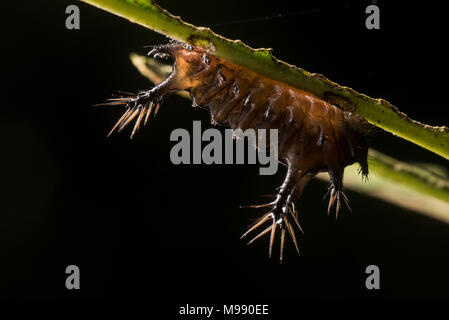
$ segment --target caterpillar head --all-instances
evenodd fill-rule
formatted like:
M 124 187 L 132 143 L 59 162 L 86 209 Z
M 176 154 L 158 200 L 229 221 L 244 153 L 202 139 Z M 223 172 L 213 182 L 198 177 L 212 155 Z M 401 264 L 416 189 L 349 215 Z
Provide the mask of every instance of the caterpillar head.
M 188 44 L 176 41 L 171 41 L 170 43 L 153 47 L 154 48 L 147 54 L 155 58 L 166 59 L 173 58 L 172 86 L 179 90 L 188 90 L 194 86 L 194 82 L 199 80 L 197 75 L 210 66 L 212 60 L 206 50 L 200 47 L 196 46 L 195 47 Z

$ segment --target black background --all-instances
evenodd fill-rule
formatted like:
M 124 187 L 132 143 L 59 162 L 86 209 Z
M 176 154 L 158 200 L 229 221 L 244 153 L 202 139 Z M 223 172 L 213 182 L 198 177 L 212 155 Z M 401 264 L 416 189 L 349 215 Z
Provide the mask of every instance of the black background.
M 130 142 L 129 131 L 106 139 L 106 134 L 123 111 L 115 108 L 92 108 L 92 104 L 102 102 L 116 90 L 136 91 L 151 86 L 131 65 L 129 52 L 146 53 L 145 45 L 167 42 L 165 37 L 84 3 L 70 1 L 32 2 L 4 9 L 3 46 L 3 92 L 0 123 L 1 162 L 0 227 L 0 298 L 54 298 L 66 300 L 84 298 L 143 299 L 155 305 L 168 301 L 175 306 L 188 303 L 270 302 L 320 298 L 391 299 L 429 299 L 449 297 L 449 225 L 353 191 L 348 191 L 354 213 L 344 212 L 337 222 L 326 215 L 326 204 L 322 199 L 326 186 L 318 181 L 312 182 L 304 194 L 300 214 L 305 234 L 299 238 L 302 257 L 297 257 L 291 242 L 287 243 L 285 265 L 267 256 L 268 239 L 260 240 L 248 248 L 239 238 L 251 219 L 263 213 L 253 209 L 238 209 L 239 205 L 259 202 L 261 194 L 271 193 L 283 180 L 284 168 L 274 176 L 259 176 L 257 165 L 172 165 L 169 158 L 170 147 L 169 134 L 176 128 L 192 129 L 192 120 L 201 120 L 203 128 L 211 127 L 208 112 L 191 108 L 189 101 L 173 95 L 164 103 L 157 117 Z M 178 1 L 160 1 L 161 6 L 194 25 L 209 26 L 218 33 L 233 39 L 240 39 L 252 47 L 272 47 L 276 57 L 369 95 L 386 99 L 413 118 L 432 125 L 447 125 L 446 60 L 448 56 L 446 22 L 443 9 L 430 2 L 419 5 L 379 2 L 381 13 L 381 30 L 365 29 L 365 9 L 369 2 L 349 1 Z M 412 162 L 432 162 L 448 167 L 445 159 L 379 130 L 371 138 L 372 146 L 399 159 Z M 81 290 L 71 292 L 65 288 L 65 266 L 77 264 L 81 271 Z M 369 291 L 365 288 L 365 267 L 370 264 L 379 265 L 381 272 L 381 290 Z M 65 7 L 76 3 L 81 9 L 81 30 L 65 29 Z M 220 26 L 225 22 L 279 14 L 284 17 Z

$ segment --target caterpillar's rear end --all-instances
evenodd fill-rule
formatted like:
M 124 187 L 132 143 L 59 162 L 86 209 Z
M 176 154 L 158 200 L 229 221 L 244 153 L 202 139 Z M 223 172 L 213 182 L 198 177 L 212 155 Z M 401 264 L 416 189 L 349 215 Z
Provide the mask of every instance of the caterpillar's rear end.
M 343 173 L 346 166 L 358 161 L 364 176 L 368 175 L 367 155 L 368 147 L 367 138 L 367 123 L 357 116 L 325 101 L 310 93 L 267 78 L 248 69 L 215 56 L 204 49 L 177 42 L 153 47 L 149 54 L 158 57 L 172 57 L 174 61 L 172 73 L 165 81 L 148 91 L 144 91 L 135 96 L 114 99 L 110 104 L 125 104 L 128 109 L 111 132 L 117 128 L 122 129 L 135 118 L 136 120 L 132 135 L 137 131 L 143 119 L 147 120 L 154 106 L 158 108 L 163 96 L 182 90 L 189 91 L 195 105 L 208 108 L 213 122 L 227 124 L 233 129 L 278 129 L 278 158 L 288 166 L 288 173 L 273 202 L 251 207 L 266 207 L 269 211 L 259 219 L 242 237 L 269 221 L 270 225 L 252 240 L 249 243 L 270 231 L 269 255 L 271 255 L 275 234 L 278 229 L 281 233 L 280 258 L 282 263 L 285 234 L 287 230 L 299 252 L 292 223 L 296 224 L 299 229 L 298 215 L 294 204 L 312 178 L 320 171 L 327 171 L 330 177 L 328 214 L 334 205 L 337 216 L 343 200 L 349 208 L 348 200 L 343 191 Z

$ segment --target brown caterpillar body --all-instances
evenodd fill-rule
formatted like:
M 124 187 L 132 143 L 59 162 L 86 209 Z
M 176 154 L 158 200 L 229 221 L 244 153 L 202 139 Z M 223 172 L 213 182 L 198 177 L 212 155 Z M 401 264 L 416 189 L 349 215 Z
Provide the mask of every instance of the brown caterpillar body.
M 249 243 L 271 231 L 269 250 L 270 258 L 276 231 L 279 227 L 281 234 L 280 259 L 282 263 L 286 229 L 290 235 L 299 254 L 292 221 L 300 228 L 294 204 L 312 178 L 320 171 L 328 171 L 330 178 L 330 184 L 326 196 L 330 194 L 328 213 L 334 204 L 338 215 L 342 200 L 349 206 L 347 198 L 343 192 L 343 173 L 346 166 L 358 161 L 364 176 L 368 175 L 366 129 L 364 120 L 307 92 L 267 78 L 248 69 L 215 56 L 204 49 L 173 41 L 167 44 L 154 47 L 149 54 L 158 57 L 174 57 L 174 62 L 172 74 L 164 81 L 150 90 L 141 92 L 135 96 L 131 96 L 113 99 L 108 105 L 124 104 L 129 108 L 111 131 L 120 130 L 137 117 L 131 137 L 135 134 L 144 118 L 146 122 L 155 104 L 156 112 L 164 95 L 183 90 L 190 92 L 194 104 L 210 109 L 212 121 L 228 125 L 233 129 L 278 129 L 278 158 L 288 165 L 288 173 L 273 202 L 249 207 L 269 207 L 269 212 L 264 215 L 244 234 L 242 238 L 271 219 L 272 223 Z

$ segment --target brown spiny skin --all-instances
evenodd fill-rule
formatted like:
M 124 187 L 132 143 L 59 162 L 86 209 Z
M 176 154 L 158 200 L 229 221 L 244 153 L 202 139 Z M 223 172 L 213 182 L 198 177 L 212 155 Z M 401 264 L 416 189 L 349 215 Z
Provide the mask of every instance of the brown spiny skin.
M 246 68 L 220 58 L 199 47 L 194 47 L 178 42 L 171 43 L 155 47 L 148 55 L 165 58 L 169 56 L 174 58 L 173 72 L 166 80 L 149 91 L 141 92 L 137 96 L 117 99 L 109 104 L 127 104 L 128 110 L 115 126 L 113 130 L 119 125 L 121 129 L 137 116 L 133 134 L 137 130 L 143 118 L 147 119 L 154 103 L 158 105 L 164 95 L 182 90 L 189 91 L 195 105 L 209 109 L 213 122 L 229 125 L 233 129 L 278 129 L 278 158 L 289 166 L 287 176 L 274 201 L 270 203 L 252 207 L 269 207 L 270 211 L 261 218 L 244 236 L 270 219 L 273 223 L 253 240 L 266 233 L 271 232 L 269 251 L 271 255 L 275 232 L 278 226 L 281 232 L 281 262 L 283 254 L 285 231 L 289 232 L 299 253 L 291 222 L 294 221 L 299 226 L 294 204 L 310 180 L 320 171 L 327 171 L 330 176 L 330 198 L 328 210 L 335 204 L 338 215 L 341 199 L 348 204 L 342 185 L 344 168 L 355 162 L 360 163 L 362 175 L 368 175 L 367 158 L 368 145 L 366 139 L 366 126 L 363 120 L 355 115 L 329 103 L 310 93 L 268 78 Z

